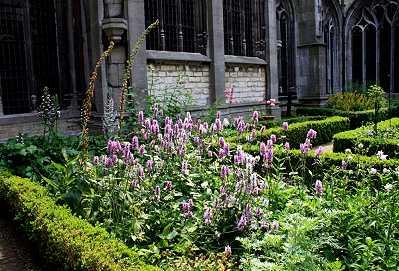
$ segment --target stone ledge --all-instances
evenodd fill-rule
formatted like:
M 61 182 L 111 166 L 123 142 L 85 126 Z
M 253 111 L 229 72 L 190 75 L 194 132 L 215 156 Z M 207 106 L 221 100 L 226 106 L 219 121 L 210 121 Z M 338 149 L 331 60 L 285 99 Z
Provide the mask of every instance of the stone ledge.
M 225 55 L 225 63 L 228 64 L 243 64 L 262 65 L 266 65 L 267 63 L 266 61 L 260 58 L 256 57 L 237 56 L 231 55 Z
M 27 123 L 39 121 L 37 112 L 33 113 L 26 113 L 20 114 L 4 115 L 0 116 L 0 125 L 19 124 L 23 123 Z M 64 110 L 65 111 L 61 111 L 61 120 L 65 120 L 73 118 L 80 118 L 80 112 L 78 111 Z
M 148 50 L 146 51 L 147 55 L 147 59 L 150 60 L 170 61 L 171 62 L 211 62 L 211 59 L 207 56 L 198 53 L 176 52 L 168 51 L 164 51 Z

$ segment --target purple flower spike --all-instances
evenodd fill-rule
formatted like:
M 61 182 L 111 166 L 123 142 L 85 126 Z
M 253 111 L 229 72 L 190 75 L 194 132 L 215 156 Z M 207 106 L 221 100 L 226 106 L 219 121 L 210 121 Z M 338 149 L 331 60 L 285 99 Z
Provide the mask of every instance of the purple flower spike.
M 204 218 L 204 223 L 207 225 L 211 224 L 211 221 L 213 216 L 212 209 L 210 208 L 206 208 L 206 210 L 205 210 L 203 218 Z
M 172 189 L 173 185 L 171 181 L 165 181 L 164 184 L 164 188 L 166 191 L 170 191 Z
M 283 122 L 282 127 L 283 130 L 286 131 L 288 130 L 289 126 L 288 122 Z
M 290 146 L 289 142 L 286 142 L 284 145 L 284 149 L 286 150 L 290 150 Z
M 258 111 L 254 111 L 252 115 L 252 119 L 254 123 L 258 123 L 259 119 L 259 112 Z
M 277 142 L 277 139 L 276 135 L 272 134 L 270 138 L 270 140 L 271 140 L 273 144 Z
M 133 136 L 132 139 L 131 145 L 132 149 L 138 149 L 139 147 L 139 140 L 137 136 Z
M 227 178 L 229 174 L 229 170 L 230 171 L 228 166 L 222 165 L 220 173 L 220 177 L 223 179 Z
M 145 123 L 144 122 L 144 115 L 143 111 L 139 111 L 138 114 L 138 122 L 141 124 Z
M 310 129 L 307 134 L 307 138 L 310 139 L 315 139 L 317 136 L 317 132 L 315 130 L 311 129 Z
M 158 186 L 156 186 L 154 190 L 154 193 L 156 201 L 158 201 L 159 203 L 161 194 L 160 187 Z
M 145 152 L 145 145 L 141 145 L 139 149 L 139 152 L 141 156 L 143 156 Z
M 260 154 L 263 158 L 266 154 L 267 150 L 266 144 L 263 142 L 261 142 L 260 145 Z
M 149 171 L 149 172 L 153 170 L 154 161 L 152 160 L 148 160 L 146 163 L 147 170 Z
M 240 218 L 237 224 L 237 228 L 239 231 L 243 231 L 247 225 L 248 223 L 247 217 L 245 213 L 243 213 Z
M 317 196 L 321 196 L 323 193 L 323 185 L 321 181 L 319 180 L 318 179 L 315 183 L 315 191 Z
M 322 153 L 324 152 L 324 148 L 321 146 L 317 148 L 315 152 L 317 158 L 319 158 Z

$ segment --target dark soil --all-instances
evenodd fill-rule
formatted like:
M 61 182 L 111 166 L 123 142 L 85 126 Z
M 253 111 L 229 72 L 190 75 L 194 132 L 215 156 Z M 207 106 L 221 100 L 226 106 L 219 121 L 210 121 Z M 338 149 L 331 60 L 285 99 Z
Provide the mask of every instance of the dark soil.
M 16 228 L 16 227 L 12 220 L 8 217 L 0 213 L 0 271 L 43 271 L 44 269 L 40 267 L 33 254 L 33 250 L 31 245 Z

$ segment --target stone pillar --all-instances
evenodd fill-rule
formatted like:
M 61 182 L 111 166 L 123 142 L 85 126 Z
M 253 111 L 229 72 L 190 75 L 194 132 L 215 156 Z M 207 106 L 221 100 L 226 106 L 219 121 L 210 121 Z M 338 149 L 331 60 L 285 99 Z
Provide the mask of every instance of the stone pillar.
M 3 106 L 2 102 L 1 89 L 0 90 L 0 116 L 3 116 L 4 115 Z
M 223 10 L 223 1 L 219 0 L 208 0 L 208 20 L 209 42 L 209 55 L 212 61 L 210 69 L 210 102 L 213 103 L 216 101 L 222 100 L 225 103 L 224 95 L 225 87 L 225 70 L 224 47 L 224 33 Z
M 107 60 L 107 71 L 106 75 L 107 81 L 107 88 L 104 92 L 105 99 L 108 95 L 108 92 L 113 95 L 116 109 L 120 107 L 119 103 L 121 94 L 122 80 L 126 59 L 126 47 L 123 40 L 123 36 L 127 30 L 127 22 L 124 17 L 123 8 L 123 0 L 104 0 L 104 13 L 105 17 L 101 24 L 108 41 L 113 41 L 115 44 L 114 48 L 110 56 Z
M 145 15 L 144 0 L 127 0 L 128 32 L 128 47 L 130 51 L 140 36 L 145 30 Z M 145 41 L 136 57 L 134 62 L 134 66 L 132 70 L 132 85 L 137 95 L 136 96 L 138 101 L 143 101 L 141 106 L 145 107 L 145 98 L 148 94 L 147 79 L 147 67 L 146 46 Z
M 73 23 L 73 2 L 72 0 L 68 0 L 68 7 L 67 18 L 68 22 L 67 26 L 68 30 L 68 52 L 69 69 L 72 91 L 71 99 L 71 103 L 69 107 L 71 110 L 75 111 L 79 110 L 79 107 L 77 99 L 78 99 L 77 86 L 76 78 L 75 57 L 75 47 Z
M 278 99 L 279 94 L 278 93 L 278 55 L 277 46 L 278 48 L 277 39 L 277 24 L 276 12 L 275 1 L 265 1 L 265 10 L 266 30 L 266 39 L 265 43 L 266 47 L 265 57 L 266 55 L 267 68 L 266 72 L 267 76 L 267 88 L 266 99 Z
M 326 51 L 323 39 L 323 32 L 321 28 L 321 4 L 320 0 L 314 0 L 310 1 L 296 1 L 298 8 L 296 13 L 298 17 L 298 43 L 297 58 L 298 76 L 297 80 L 299 101 L 303 104 L 308 105 L 321 105 L 325 103 L 327 99 L 326 94 Z
M 275 1 L 265 1 L 265 9 L 264 11 L 266 24 L 265 45 L 265 59 L 267 63 L 266 70 L 266 83 L 267 87 L 266 92 L 266 99 L 274 99 L 278 101 L 279 92 L 278 88 L 279 84 L 278 79 L 278 61 L 277 26 L 276 10 Z M 273 108 L 267 108 L 267 113 L 279 118 L 281 117 L 281 112 L 280 107 L 277 106 Z

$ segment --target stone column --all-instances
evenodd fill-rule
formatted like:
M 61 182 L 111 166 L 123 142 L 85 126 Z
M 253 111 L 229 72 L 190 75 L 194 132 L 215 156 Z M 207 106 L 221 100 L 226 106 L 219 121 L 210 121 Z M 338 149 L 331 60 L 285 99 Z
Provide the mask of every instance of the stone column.
M 2 102 L 1 89 L 0 90 L 0 116 L 3 116 L 4 115 L 3 106 Z
M 220 100 L 225 101 L 224 97 L 225 85 L 225 70 L 224 47 L 224 34 L 223 11 L 223 1 L 219 0 L 208 0 L 208 20 L 209 42 L 209 56 L 212 60 L 210 70 L 210 103 Z
M 267 63 L 266 70 L 266 83 L 267 87 L 266 92 L 266 99 L 274 99 L 278 101 L 279 92 L 278 88 L 279 84 L 278 79 L 278 56 L 277 27 L 276 8 L 274 0 L 270 1 L 265 1 L 265 10 L 264 10 L 266 26 L 265 41 L 265 59 Z M 281 112 L 280 107 L 277 106 L 273 108 L 267 108 L 267 114 L 270 114 L 278 118 L 281 117 Z
M 109 41 L 113 41 L 115 44 L 114 48 L 110 56 L 107 60 L 107 71 L 106 75 L 107 79 L 107 88 L 104 93 L 105 99 L 108 95 L 108 92 L 113 95 L 116 109 L 120 107 L 119 103 L 121 94 L 122 80 L 126 59 L 126 47 L 122 37 L 127 30 L 127 22 L 124 17 L 123 6 L 123 0 L 104 0 L 104 11 L 105 17 L 102 22 L 102 28 Z
M 145 15 L 144 0 L 128 0 L 127 3 L 128 29 L 128 47 L 130 51 L 140 36 L 145 30 Z M 136 57 L 134 62 L 134 66 L 132 70 L 132 85 L 136 94 L 136 99 L 142 102 L 141 106 L 144 107 L 145 105 L 145 98 L 148 94 L 147 79 L 147 67 L 146 46 L 145 41 Z
M 323 39 L 323 32 L 321 28 L 321 4 L 320 0 L 314 0 L 310 1 L 296 1 L 298 8 L 296 13 L 298 16 L 298 37 L 297 64 L 298 70 L 297 74 L 298 96 L 300 102 L 306 105 L 321 105 L 325 103 L 327 99 L 326 94 L 326 51 Z

